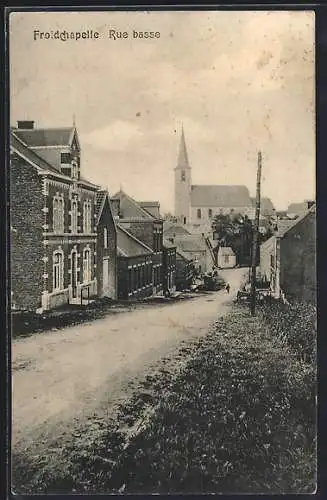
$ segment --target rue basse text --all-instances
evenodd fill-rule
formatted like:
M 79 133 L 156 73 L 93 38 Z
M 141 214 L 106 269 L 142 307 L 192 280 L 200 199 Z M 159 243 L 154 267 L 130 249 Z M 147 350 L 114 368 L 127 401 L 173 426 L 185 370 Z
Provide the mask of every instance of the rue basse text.
M 125 31 L 121 31 L 113 29 L 108 30 L 108 36 L 109 38 L 114 40 L 131 38 L 138 39 L 151 39 L 160 38 L 160 32 L 156 31 L 157 32 L 151 31 L 142 31 L 132 30 L 131 32 Z

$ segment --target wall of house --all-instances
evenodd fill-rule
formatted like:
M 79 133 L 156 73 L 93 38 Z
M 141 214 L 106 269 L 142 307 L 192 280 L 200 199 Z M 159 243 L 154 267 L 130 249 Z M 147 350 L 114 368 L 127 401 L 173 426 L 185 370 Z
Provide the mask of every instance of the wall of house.
M 118 295 L 117 256 L 117 234 L 113 218 L 110 211 L 108 201 L 106 200 L 106 204 L 103 210 L 97 229 L 97 270 L 98 292 L 99 296 L 107 296 L 113 299 L 117 299 Z M 103 290 L 103 261 L 104 257 L 108 257 L 109 261 L 109 280 L 108 291 Z M 106 227 L 108 232 L 108 248 L 104 249 L 104 227 Z
M 143 255 L 145 256 L 123 257 L 118 257 L 118 298 L 122 300 L 132 300 L 144 298 L 152 295 L 153 291 L 152 274 L 152 255 Z
M 176 290 L 181 291 L 187 289 L 189 289 L 192 283 L 193 277 L 193 264 L 182 257 L 177 253 L 176 258 Z
M 43 273 L 43 246 L 42 239 L 43 209 L 42 181 L 35 169 L 17 158 L 13 158 L 10 165 L 10 195 L 11 201 L 10 210 L 11 238 L 10 245 L 12 305 L 19 309 L 35 310 L 41 307 L 41 300 Z
M 292 299 L 304 300 L 312 303 L 316 303 L 316 227 L 315 214 L 311 213 L 288 231 L 280 241 L 280 285 L 287 298 Z
M 236 256 L 234 255 L 228 255 L 228 261 L 226 261 L 225 256 L 218 253 L 218 267 L 222 268 L 226 268 L 226 269 L 235 267 L 236 265 Z
M 168 291 L 173 292 L 176 288 L 176 248 L 164 248 L 163 255 L 163 287 L 164 291 Z
M 275 237 L 271 237 L 265 242 L 260 246 L 260 272 L 262 277 L 271 283 L 272 273 L 272 258 L 275 263 Z
M 246 215 L 250 218 L 254 218 L 255 210 L 252 206 L 233 207 L 205 207 L 195 206 L 197 207 L 191 206 L 191 222 L 194 224 L 204 223 L 207 224 L 211 223 L 215 216 L 221 214 L 226 215 L 231 214 L 231 210 L 235 214 L 241 213 L 242 215 Z M 199 208 L 201 211 L 201 218 L 198 218 L 198 214 L 197 212 Z M 209 209 L 211 208 L 213 216 L 209 217 Z
M 153 293 L 157 294 L 163 292 L 163 222 L 143 219 L 145 221 L 133 221 L 123 222 L 122 226 L 130 232 L 134 236 L 154 251 L 152 257 L 153 263 Z M 159 233 L 158 244 L 158 248 L 154 249 L 155 233 Z

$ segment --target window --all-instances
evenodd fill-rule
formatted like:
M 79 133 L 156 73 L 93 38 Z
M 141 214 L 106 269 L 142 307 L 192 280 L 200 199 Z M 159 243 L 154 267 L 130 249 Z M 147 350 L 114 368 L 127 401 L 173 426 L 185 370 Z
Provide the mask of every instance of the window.
M 108 247 L 108 231 L 107 227 L 104 227 L 104 249 L 107 249 Z
M 208 217 L 211 218 L 212 218 L 212 210 L 210 207 L 208 210 Z
M 64 201 L 62 197 L 63 196 L 55 196 L 53 199 L 53 232 L 58 233 L 63 233 L 64 231 Z
M 83 207 L 83 232 L 86 233 L 92 233 L 92 217 L 91 202 L 92 201 L 88 200 L 84 202 Z
M 73 161 L 72 164 L 72 178 L 75 179 L 77 178 L 77 165 L 76 161 Z
M 63 289 L 63 270 L 64 272 L 63 263 L 63 252 L 61 251 L 55 251 L 53 255 L 53 289 L 54 291 Z
M 71 203 L 71 230 L 73 233 L 77 233 L 78 231 L 78 204 L 76 199 L 73 199 Z
M 185 182 L 186 178 L 185 170 L 182 170 L 181 173 L 181 181 L 184 182 Z
M 70 164 L 71 162 L 71 154 L 69 153 L 61 153 L 61 163 L 64 164 Z
M 201 219 L 201 209 L 197 209 L 197 218 L 200 219 Z
M 92 277 L 91 264 L 91 253 L 90 249 L 85 249 L 83 253 L 83 280 L 84 282 L 88 282 L 91 281 Z
M 228 264 L 229 262 L 229 256 L 227 255 L 225 255 L 224 258 L 225 263 Z

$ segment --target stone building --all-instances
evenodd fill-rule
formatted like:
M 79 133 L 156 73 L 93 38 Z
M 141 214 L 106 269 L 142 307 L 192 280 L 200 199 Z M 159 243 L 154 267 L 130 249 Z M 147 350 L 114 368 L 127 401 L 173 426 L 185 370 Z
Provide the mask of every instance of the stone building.
M 163 294 L 164 290 L 164 271 L 163 244 L 163 221 L 159 215 L 159 210 L 154 214 L 148 211 L 149 207 L 144 208 L 145 201 L 142 205 L 121 190 L 111 198 L 117 219 L 120 226 L 149 248 L 153 251 L 152 258 L 152 283 L 154 295 Z M 153 204 L 156 202 L 150 202 Z
M 304 300 L 312 303 L 316 303 L 316 208 L 314 204 L 306 213 L 299 217 L 294 221 L 279 221 L 279 225 L 277 233 L 260 246 L 260 272 L 262 277 L 270 283 L 270 286 L 276 297 L 284 296 L 289 300 Z
M 96 213 L 98 186 L 85 180 L 81 174 L 80 155 L 81 151 L 76 127 L 48 129 L 34 128 L 34 122 L 18 122 L 17 128 L 12 128 L 10 136 L 10 186 L 11 204 L 10 211 L 11 233 L 11 305 L 15 309 L 45 311 L 66 304 L 81 304 L 84 296 L 91 298 L 97 295 L 97 240 Z M 114 238 L 113 227 L 108 238 Z

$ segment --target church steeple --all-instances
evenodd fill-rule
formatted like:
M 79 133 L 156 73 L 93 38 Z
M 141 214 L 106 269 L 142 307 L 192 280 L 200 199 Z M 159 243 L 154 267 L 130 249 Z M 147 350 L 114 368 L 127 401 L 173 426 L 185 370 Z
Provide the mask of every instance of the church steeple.
M 187 150 L 184 131 L 183 123 L 182 125 L 182 129 L 180 145 L 179 150 L 177 168 L 190 168 Z
M 191 169 L 188 157 L 183 124 L 182 127 L 177 165 L 175 169 L 175 215 L 183 224 L 187 224 L 189 222 L 190 210 L 191 182 Z

